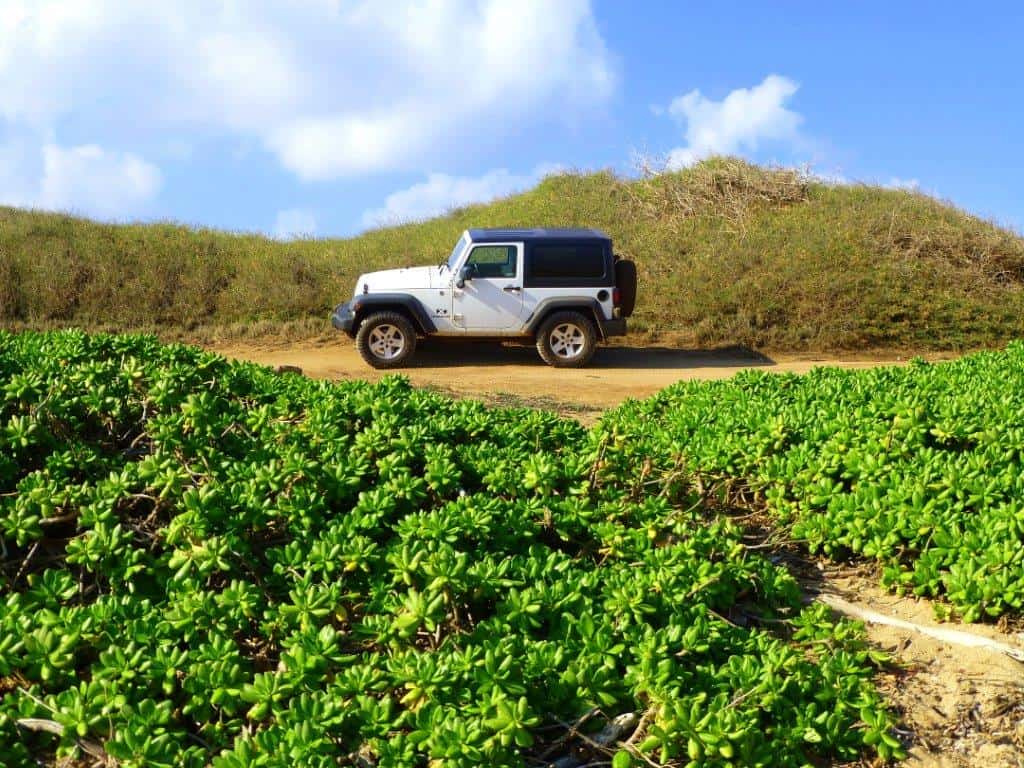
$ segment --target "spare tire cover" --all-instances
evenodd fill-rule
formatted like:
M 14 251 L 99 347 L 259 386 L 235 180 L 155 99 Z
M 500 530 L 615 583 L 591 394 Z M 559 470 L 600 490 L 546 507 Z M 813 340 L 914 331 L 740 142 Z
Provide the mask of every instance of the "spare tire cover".
M 615 262 L 615 281 L 620 293 L 620 308 L 623 317 L 629 317 L 633 312 L 636 300 L 637 284 L 637 273 L 635 263 L 630 260 L 621 259 Z

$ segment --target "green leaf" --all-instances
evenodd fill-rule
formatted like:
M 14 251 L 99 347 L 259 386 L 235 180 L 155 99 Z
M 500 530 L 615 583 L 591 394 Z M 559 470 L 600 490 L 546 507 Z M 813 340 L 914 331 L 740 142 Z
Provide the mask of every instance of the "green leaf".
M 813 728 L 807 727 L 803 733 L 803 740 L 807 742 L 816 744 L 822 742 L 822 737 L 818 731 Z

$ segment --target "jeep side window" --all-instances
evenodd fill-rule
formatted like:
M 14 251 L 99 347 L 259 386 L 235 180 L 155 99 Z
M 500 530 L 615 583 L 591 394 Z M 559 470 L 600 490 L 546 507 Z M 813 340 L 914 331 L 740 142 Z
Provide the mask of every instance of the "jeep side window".
M 568 280 L 582 278 L 590 279 L 603 277 L 605 273 L 605 259 L 604 250 L 600 245 L 584 244 L 569 244 L 565 245 L 537 245 L 533 247 L 529 259 L 528 277 L 532 279 L 547 280 Z
M 481 245 L 473 248 L 467 260 L 465 265 L 473 265 L 475 269 L 475 276 L 483 278 L 512 278 L 516 276 L 517 270 L 517 248 L 512 245 Z

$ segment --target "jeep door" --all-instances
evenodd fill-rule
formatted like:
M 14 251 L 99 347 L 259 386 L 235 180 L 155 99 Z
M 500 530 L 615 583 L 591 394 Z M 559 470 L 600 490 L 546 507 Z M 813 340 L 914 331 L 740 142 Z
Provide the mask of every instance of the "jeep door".
M 517 243 L 489 244 L 474 244 L 462 266 L 472 266 L 473 273 L 461 289 L 453 288 L 453 319 L 455 324 L 469 333 L 501 332 L 516 328 L 520 325 L 523 305 L 522 278 L 522 244 Z

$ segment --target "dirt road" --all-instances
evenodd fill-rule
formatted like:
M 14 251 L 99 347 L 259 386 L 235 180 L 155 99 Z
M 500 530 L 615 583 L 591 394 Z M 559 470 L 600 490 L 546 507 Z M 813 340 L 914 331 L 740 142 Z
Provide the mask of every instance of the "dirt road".
M 555 369 L 542 364 L 533 348 L 477 344 L 433 343 L 425 343 L 419 348 L 412 366 L 401 370 L 415 385 L 435 387 L 455 395 L 501 403 L 530 404 L 576 413 L 582 417 L 614 406 L 629 397 L 646 397 L 681 379 L 725 379 L 744 369 L 753 368 L 781 372 L 805 372 L 819 365 L 834 365 L 853 368 L 900 362 L 896 359 L 851 359 L 771 358 L 755 353 L 734 350 L 720 351 L 679 350 L 662 347 L 609 347 L 599 349 L 590 365 L 581 369 Z M 229 344 L 211 346 L 219 353 L 272 366 L 285 365 L 299 366 L 307 376 L 337 380 L 355 378 L 374 380 L 385 374 L 364 364 L 350 341 L 342 339 L 335 342 L 264 345 Z

